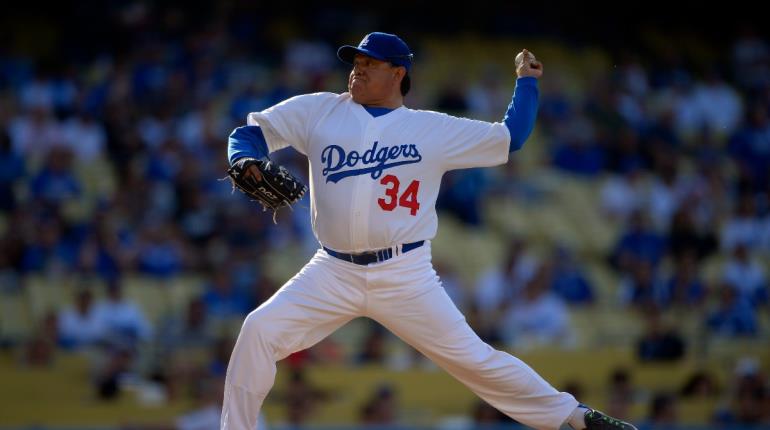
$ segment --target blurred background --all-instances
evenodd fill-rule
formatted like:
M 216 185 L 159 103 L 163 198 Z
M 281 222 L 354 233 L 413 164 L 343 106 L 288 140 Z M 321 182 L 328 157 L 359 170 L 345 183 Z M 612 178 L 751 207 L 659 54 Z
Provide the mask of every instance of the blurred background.
M 240 0 L 213 2 L 118 0 L 1 6 L 0 42 L 0 429 L 217 429 L 224 373 L 242 319 L 293 275 L 319 247 L 309 227 L 308 201 L 279 215 L 278 224 L 225 182 L 227 135 L 251 113 L 297 94 L 320 91 L 344 92 L 348 69 L 334 57 L 337 46 L 357 43 L 369 31 L 399 33 L 416 54 L 408 106 L 492 121 L 501 121 L 515 84 L 513 57 L 525 47 L 544 63 L 538 123 L 532 137 L 505 167 L 447 173 L 439 200 L 440 228 L 433 245 L 435 266 L 452 298 L 484 340 L 523 359 L 556 386 L 617 417 L 634 420 L 641 428 L 770 428 L 770 320 L 768 280 L 770 265 L 770 36 L 759 12 L 732 2 L 717 9 L 625 5 L 594 10 L 581 5 L 496 3 L 479 0 L 460 8 L 422 3 L 366 5 L 346 1 L 333 5 L 286 1 L 278 5 Z M 270 429 L 375 427 L 435 429 L 516 428 L 512 423 L 373 321 L 358 319 L 314 347 L 281 361 L 275 388 L 266 401 L 262 419 Z M 307 180 L 306 160 L 290 148 L 273 157 Z

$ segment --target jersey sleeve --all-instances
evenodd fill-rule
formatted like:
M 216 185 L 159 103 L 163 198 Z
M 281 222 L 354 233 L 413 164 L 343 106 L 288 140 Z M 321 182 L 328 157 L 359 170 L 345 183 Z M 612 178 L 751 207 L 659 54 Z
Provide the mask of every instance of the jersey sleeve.
M 273 152 L 291 145 L 303 154 L 307 155 L 310 136 L 311 131 L 317 122 L 319 112 L 324 102 L 337 96 L 331 93 L 317 93 L 294 96 L 263 111 L 248 113 L 247 120 L 247 125 L 258 125 L 263 132 L 269 151 Z
M 507 162 L 509 153 L 510 135 L 508 128 L 502 123 L 494 123 L 455 117 L 447 115 L 442 115 L 436 131 L 442 134 L 439 152 L 443 161 L 444 170 L 448 170 L 477 167 L 487 167 L 499 165 Z

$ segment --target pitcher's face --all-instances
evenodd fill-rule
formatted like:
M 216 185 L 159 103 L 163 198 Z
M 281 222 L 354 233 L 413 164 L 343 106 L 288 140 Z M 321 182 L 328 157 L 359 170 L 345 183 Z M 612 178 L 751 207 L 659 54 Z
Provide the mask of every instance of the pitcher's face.
M 403 67 L 395 66 L 388 62 L 380 60 L 361 54 L 357 54 L 354 59 L 353 64 L 353 68 L 349 76 L 348 89 L 354 101 L 360 104 L 373 104 L 374 102 L 390 99 L 394 92 L 400 92 L 400 82 L 403 77 L 404 72 L 400 70 Z

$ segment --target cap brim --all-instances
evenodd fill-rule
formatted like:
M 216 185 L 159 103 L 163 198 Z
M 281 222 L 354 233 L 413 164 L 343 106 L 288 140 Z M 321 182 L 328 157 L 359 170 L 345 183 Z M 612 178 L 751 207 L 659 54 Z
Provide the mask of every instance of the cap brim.
M 387 59 L 369 50 L 350 45 L 346 45 L 339 48 L 337 52 L 338 58 L 345 63 L 352 65 L 356 54 L 360 54 L 364 55 L 383 61 L 388 61 Z

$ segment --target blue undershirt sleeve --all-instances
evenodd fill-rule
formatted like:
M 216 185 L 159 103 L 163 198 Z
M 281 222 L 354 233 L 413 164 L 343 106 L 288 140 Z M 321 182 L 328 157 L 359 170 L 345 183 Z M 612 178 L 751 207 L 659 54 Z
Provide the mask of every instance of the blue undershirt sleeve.
M 228 139 L 228 159 L 231 165 L 238 159 L 246 157 L 260 159 L 266 157 L 269 153 L 266 140 L 262 131 L 259 126 L 242 126 L 234 129 Z
M 517 79 L 516 85 L 512 99 L 503 120 L 504 123 L 509 130 L 511 138 L 509 153 L 520 149 L 533 130 L 537 114 L 539 92 L 537 84 L 537 78 L 531 77 L 522 77 Z

